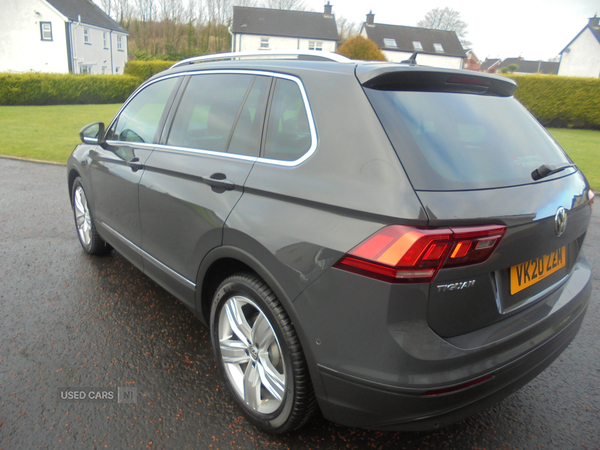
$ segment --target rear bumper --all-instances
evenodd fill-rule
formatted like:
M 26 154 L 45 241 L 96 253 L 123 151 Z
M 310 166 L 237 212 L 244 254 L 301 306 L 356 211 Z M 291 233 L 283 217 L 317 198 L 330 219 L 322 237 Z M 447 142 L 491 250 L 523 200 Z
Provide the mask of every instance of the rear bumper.
M 427 391 L 410 392 L 372 383 L 366 380 L 349 377 L 321 366 L 320 373 L 327 395 L 325 410 L 331 414 L 330 419 L 347 426 L 354 426 L 371 429 L 397 431 L 417 431 L 438 429 L 467 418 L 472 415 L 495 404 L 519 389 L 534 378 L 547 367 L 565 350 L 576 335 L 582 323 L 585 313 L 585 308 L 577 318 L 558 334 L 542 345 L 507 365 L 491 372 L 492 378 L 470 387 L 443 394 L 426 396 L 422 394 Z
M 305 339 L 313 358 L 312 377 L 320 407 L 325 417 L 342 425 L 384 430 L 428 430 L 443 427 L 466 418 L 496 403 L 528 383 L 556 359 L 567 347 L 580 329 L 591 295 L 591 270 L 583 256 L 576 265 L 569 279 L 560 289 L 521 313 L 484 329 L 454 338 L 445 339 L 435 334 L 426 323 L 426 293 L 416 285 L 404 287 L 392 286 L 373 281 L 366 287 L 364 278 L 358 283 L 353 283 L 352 275 L 339 271 L 330 271 L 296 300 L 295 306 L 303 324 Z M 439 391 L 470 385 L 443 394 Z

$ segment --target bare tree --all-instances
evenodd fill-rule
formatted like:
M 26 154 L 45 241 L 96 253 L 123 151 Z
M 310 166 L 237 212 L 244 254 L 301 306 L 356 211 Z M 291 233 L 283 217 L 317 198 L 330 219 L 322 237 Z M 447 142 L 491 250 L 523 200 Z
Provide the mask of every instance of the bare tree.
M 149 22 L 155 20 L 157 15 L 154 0 L 134 0 L 135 4 L 136 16 L 139 21 L 144 22 Z
M 340 42 L 342 43 L 351 38 L 358 35 L 360 27 L 356 22 L 352 22 L 342 16 L 338 16 L 336 19 L 336 23 Z
M 111 16 L 112 14 L 112 0 L 96 0 L 96 2 L 101 9 L 108 15 Z
M 128 23 L 133 17 L 133 10 L 129 1 L 130 0 L 112 0 L 111 5 L 113 10 L 112 15 L 116 21 L 122 24 Z
M 449 31 L 454 31 L 457 35 L 461 44 L 464 48 L 468 48 L 472 44 L 466 38 L 467 30 L 466 32 L 467 25 L 460 17 L 460 12 L 451 9 L 447 7 L 442 9 L 438 8 L 433 9 L 426 14 L 423 20 L 418 22 L 417 26 L 425 28 Z

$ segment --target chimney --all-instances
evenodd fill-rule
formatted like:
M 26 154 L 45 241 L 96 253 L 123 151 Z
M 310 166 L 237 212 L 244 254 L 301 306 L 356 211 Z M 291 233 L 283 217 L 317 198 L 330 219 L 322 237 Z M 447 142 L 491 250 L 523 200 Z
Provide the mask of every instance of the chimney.
M 327 3 L 324 8 L 324 16 L 327 17 L 332 17 L 332 5 L 330 5 L 330 1 L 328 0 Z
M 367 17 L 366 24 L 369 26 L 374 26 L 374 15 L 371 10 L 366 16 Z
M 589 21 L 588 26 L 593 27 L 598 27 L 600 26 L 599 23 L 600 18 L 599 18 L 595 15 L 594 17 L 589 19 Z

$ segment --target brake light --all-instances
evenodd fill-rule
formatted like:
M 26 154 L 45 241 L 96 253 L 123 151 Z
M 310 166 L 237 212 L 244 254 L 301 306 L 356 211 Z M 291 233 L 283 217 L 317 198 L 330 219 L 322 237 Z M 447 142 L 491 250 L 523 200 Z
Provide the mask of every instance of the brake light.
M 497 225 L 473 227 L 441 228 L 420 228 L 398 225 L 392 225 L 382 229 L 354 248 L 337 263 L 334 267 L 385 281 L 405 283 L 416 282 L 430 282 L 435 276 L 440 268 L 461 266 L 479 263 L 487 260 L 496 248 L 506 231 L 506 227 Z

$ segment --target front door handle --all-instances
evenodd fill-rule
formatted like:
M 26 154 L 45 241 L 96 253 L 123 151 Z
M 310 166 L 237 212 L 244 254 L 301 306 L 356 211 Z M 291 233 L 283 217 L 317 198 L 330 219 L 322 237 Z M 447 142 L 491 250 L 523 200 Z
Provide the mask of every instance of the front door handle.
M 212 190 L 217 193 L 223 193 L 223 192 L 232 190 L 236 187 L 233 182 L 227 179 L 226 175 L 222 173 L 213 173 L 210 177 L 205 179 L 206 183 L 211 186 Z

